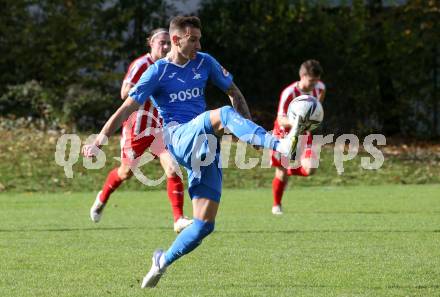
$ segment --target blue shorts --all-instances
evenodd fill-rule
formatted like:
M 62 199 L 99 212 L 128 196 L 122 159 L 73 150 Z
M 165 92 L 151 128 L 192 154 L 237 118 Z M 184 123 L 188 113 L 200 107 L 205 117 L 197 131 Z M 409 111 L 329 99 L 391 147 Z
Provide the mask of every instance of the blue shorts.
M 222 171 L 220 164 L 220 141 L 215 135 L 210 119 L 210 112 L 208 111 L 201 114 L 189 122 L 179 125 L 166 128 L 165 137 L 168 151 L 172 154 L 178 163 L 186 168 L 188 174 L 189 186 L 188 191 L 191 199 L 203 198 L 207 198 L 217 202 L 220 202 L 222 183 Z

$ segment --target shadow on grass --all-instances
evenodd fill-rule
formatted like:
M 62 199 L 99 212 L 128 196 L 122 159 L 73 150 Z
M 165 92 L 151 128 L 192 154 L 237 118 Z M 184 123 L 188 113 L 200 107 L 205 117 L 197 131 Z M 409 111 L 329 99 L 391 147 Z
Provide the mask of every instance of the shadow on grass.
M 107 231 L 129 230 L 138 230 L 147 229 L 144 227 L 94 227 L 96 228 L 90 227 L 86 227 L 88 228 L 60 228 L 38 229 L 24 229 L 26 228 L 18 229 L 0 229 L 0 233 L 6 233 L 11 232 L 9 233 L 18 232 L 66 232 L 87 231 L 100 231 L 98 232 Z M 156 230 L 169 230 L 170 228 L 161 227 L 157 227 Z
M 403 285 L 398 284 L 379 286 L 362 286 L 364 285 L 356 286 L 349 286 L 325 284 L 321 285 L 317 284 L 299 284 L 291 283 L 282 285 L 278 283 L 277 284 L 273 284 L 263 283 L 265 284 L 242 283 L 244 284 L 234 285 L 234 287 L 238 287 L 250 289 L 256 288 L 265 289 L 277 288 L 278 289 L 299 289 L 297 288 L 306 289 L 334 289 L 357 290 L 379 290 L 402 289 L 419 290 L 440 289 L 440 285 L 435 284 L 419 285 Z M 178 289 L 182 290 L 182 286 L 180 283 Z M 351 296 L 353 295 L 349 295 L 341 294 L 341 296 Z M 356 294 L 354 296 L 362 296 Z
M 255 234 L 278 233 L 282 234 L 309 233 L 440 233 L 440 230 L 376 230 L 362 229 L 340 230 L 333 230 L 327 229 L 329 230 L 216 230 L 215 233 L 224 233 L 247 234 Z M 130 227 L 122 227 L 105 227 L 67 228 L 30 229 L 23 228 L 19 229 L 0 229 L 0 233 L 27 232 L 65 232 L 88 231 L 100 231 L 98 232 L 107 231 L 132 230 L 142 230 L 146 227 L 138 227 L 134 226 Z M 154 228 L 149 228 L 149 230 L 168 230 L 171 228 L 165 227 L 158 227 Z
M 247 234 L 270 233 L 284 233 L 288 234 L 297 233 L 440 233 L 440 230 L 372 230 L 364 229 L 366 230 L 358 229 L 351 230 L 227 230 L 215 231 L 221 233 L 232 233 Z

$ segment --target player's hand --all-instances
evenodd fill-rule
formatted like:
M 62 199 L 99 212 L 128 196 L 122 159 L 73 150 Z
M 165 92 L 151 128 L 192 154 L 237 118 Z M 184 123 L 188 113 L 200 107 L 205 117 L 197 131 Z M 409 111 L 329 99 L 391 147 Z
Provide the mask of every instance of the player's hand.
M 88 145 L 84 145 L 82 149 L 83 156 L 89 158 L 97 156 L 97 155 L 99 151 L 99 147 L 94 144 L 86 144 Z

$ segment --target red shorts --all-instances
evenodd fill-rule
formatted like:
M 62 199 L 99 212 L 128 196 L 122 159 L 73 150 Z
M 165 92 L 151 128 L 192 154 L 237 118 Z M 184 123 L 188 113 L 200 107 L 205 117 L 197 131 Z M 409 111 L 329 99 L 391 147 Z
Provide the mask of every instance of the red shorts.
M 125 165 L 134 165 L 146 150 L 149 148 L 149 151 L 157 158 L 165 149 L 165 145 L 163 141 L 163 136 L 160 129 L 157 129 L 155 133 L 144 135 L 134 135 L 133 130 L 128 128 L 128 125 L 124 125 L 123 128 L 120 142 L 121 150 L 121 163 Z
M 283 166 L 284 163 L 284 165 L 289 164 L 289 161 L 286 156 L 281 155 L 281 153 L 275 151 L 271 151 L 271 166 L 274 167 L 285 167 L 287 166 Z M 308 131 L 303 135 L 307 135 L 306 139 L 307 143 L 305 148 L 302 154 L 301 159 L 306 158 L 310 158 L 312 155 L 312 150 L 311 148 L 313 139 L 313 135 Z M 280 134 L 274 133 L 274 136 L 281 140 L 282 136 Z M 286 169 L 292 168 L 288 166 Z

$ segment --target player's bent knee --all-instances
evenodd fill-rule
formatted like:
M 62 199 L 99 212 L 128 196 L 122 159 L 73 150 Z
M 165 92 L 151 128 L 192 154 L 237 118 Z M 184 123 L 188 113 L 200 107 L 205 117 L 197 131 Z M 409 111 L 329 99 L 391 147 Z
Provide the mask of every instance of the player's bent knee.
M 121 179 L 122 180 L 126 180 L 130 178 L 133 174 L 130 168 L 131 167 L 125 166 L 120 166 L 118 169 L 118 175 Z
M 178 169 L 174 166 L 172 165 L 168 165 L 163 167 L 165 172 L 165 174 L 167 177 L 168 178 L 173 178 L 178 177 L 177 170 Z
M 217 132 L 218 131 L 222 129 L 223 129 L 224 126 L 222 125 L 220 108 L 219 109 L 211 110 L 210 113 L 210 119 L 213 130 Z
M 219 109 L 220 115 L 220 119 L 222 123 L 223 126 L 226 126 L 227 124 L 228 117 L 231 113 L 235 112 L 234 108 L 231 106 L 224 106 L 220 108 Z
M 235 111 L 233 107 L 229 105 L 226 105 L 220 108 L 218 109 L 220 109 L 220 113 L 222 114 L 230 112 Z
M 169 178 L 174 178 L 178 177 L 178 175 L 175 169 L 176 168 L 167 168 L 166 170 L 165 168 L 165 173 L 168 179 Z
M 281 167 L 277 167 L 275 173 L 276 178 L 284 182 L 286 182 L 288 177 L 287 170 Z

